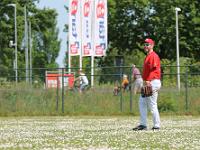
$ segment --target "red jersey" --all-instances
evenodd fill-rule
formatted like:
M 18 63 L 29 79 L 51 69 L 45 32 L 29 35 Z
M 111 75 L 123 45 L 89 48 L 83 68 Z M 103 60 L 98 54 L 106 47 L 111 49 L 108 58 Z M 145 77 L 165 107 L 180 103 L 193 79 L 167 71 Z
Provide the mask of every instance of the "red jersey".
M 143 80 L 148 81 L 150 81 L 154 79 L 160 79 L 161 77 L 160 59 L 158 55 L 153 51 L 147 55 L 144 61 L 143 70 L 143 75 L 142 73 Z

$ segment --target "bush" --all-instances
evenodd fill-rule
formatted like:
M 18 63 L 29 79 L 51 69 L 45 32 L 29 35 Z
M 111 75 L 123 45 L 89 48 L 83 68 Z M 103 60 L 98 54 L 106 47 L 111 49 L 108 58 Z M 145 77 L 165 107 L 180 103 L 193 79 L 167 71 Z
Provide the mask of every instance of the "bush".
M 171 112 L 169 111 L 173 112 L 177 111 L 177 107 L 176 100 L 172 99 L 171 97 L 167 96 L 168 97 L 163 97 L 162 99 L 158 101 L 158 108 L 160 112 Z

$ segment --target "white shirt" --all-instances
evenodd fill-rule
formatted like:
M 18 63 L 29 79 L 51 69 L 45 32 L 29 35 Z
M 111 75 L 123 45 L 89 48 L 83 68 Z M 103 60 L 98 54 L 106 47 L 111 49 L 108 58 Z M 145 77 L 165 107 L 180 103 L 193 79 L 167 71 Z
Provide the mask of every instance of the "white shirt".
M 81 73 L 79 79 L 80 77 L 80 84 L 84 84 L 88 85 L 89 82 L 85 74 L 83 73 Z

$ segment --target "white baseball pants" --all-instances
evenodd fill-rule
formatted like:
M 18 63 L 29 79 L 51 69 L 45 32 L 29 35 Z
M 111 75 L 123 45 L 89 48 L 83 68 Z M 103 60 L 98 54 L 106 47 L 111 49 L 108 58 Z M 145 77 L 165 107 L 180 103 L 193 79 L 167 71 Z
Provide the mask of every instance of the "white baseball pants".
M 153 80 L 152 79 L 151 83 L 153 91 L 153 95 L 149 97 L 144 97 L 140 96 L 139 102 L 140 118 L 140 125 L 148 126 L 147 125 L 147 109 L 149 108 L 152 114 L 153 120 L 153 126 L 156 127 L 160 128 L 160 117 L 157 105 L 158 90 L 161 88 L 161 81 L 157 79 Z

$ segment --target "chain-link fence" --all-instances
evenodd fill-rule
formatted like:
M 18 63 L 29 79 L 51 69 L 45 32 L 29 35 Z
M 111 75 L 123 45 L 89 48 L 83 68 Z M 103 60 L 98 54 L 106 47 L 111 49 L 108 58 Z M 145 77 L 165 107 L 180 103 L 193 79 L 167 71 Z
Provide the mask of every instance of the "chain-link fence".
M 59 112 L 73 114 L 84 112 L 89 114 L 91 112 L 102 114 L 106 113 L 109 114 L 115 114 L 123 112 L 126 113 L 138 113 L 138 104 L 139 94 L 134 95 L 131 84 L 133 84 L 132 77 L 132 66 L 119 66 L 117 67 L 100 67 L 94 68 L 94 87 L 88 86 L 87 90 L 82 93 L 79 92 L 79 86 L 75 84 L 75 80 L 79 77 L 79 68 L 71 68 L 71 72 L 68 72 L 68 68 L 35 68 L 26 72 L 28 70 L 20 69 L 18 71 L 18 82 L 15 81 L 15 71 L 10 70 L 7 75 L 1 73 L 0 80 L 1 108 L 5 105 L 10 105 L 14 106 L 14 112 L 24 105 L 24 109 L 29 105 L 36 103 L 43 103 L 39 106 L 35 106 L 34 112 L 38 109 L 45 109 L 42 107 L 47 107 L 54 112 Z M 177 86 L 177 76 L 176 72 L 177 66 L 162 66 L 162 87 L 159 93 L 158 102 L 160 111 L 165 112 L 174 112 L 178 113 L 194 111 L 196 113 L 200 113 L 200 93 L 198 92 L 200 88 L 200 72 L 198 72 L 198 66 L 180 66 L 180 90 Z M 121 86 L 123 75 L 128 75 L 129 85 L 127 89 L 123 90 Z M 82 68 L 89 81 L 91 85 L 91 68 Z M 117 94 L 113 93 L 117 82 L 119 86 L 119 90 Z M 143 67 L 138 67 L 141 72 Z M 24 103 L 29 102 L 28 104 Z

